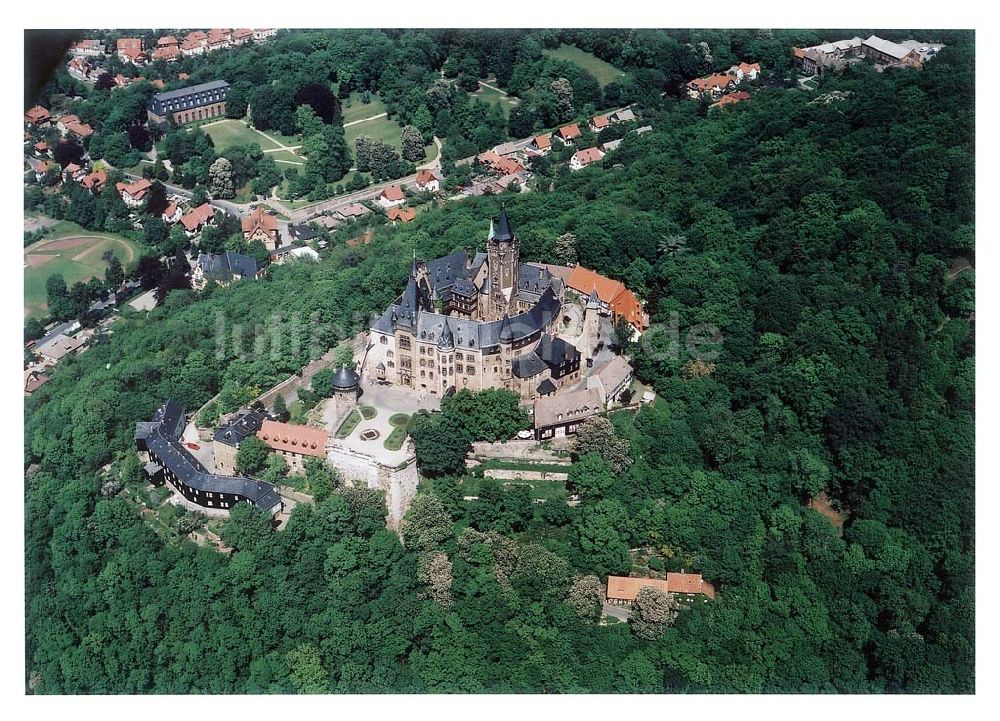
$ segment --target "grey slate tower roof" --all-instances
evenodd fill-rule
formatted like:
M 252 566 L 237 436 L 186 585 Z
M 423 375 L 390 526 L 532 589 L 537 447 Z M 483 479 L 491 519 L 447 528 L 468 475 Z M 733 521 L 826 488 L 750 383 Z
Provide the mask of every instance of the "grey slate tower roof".
M 508 343 L 513 341 L 513 332 L 509 315 L 505 313 L 501 320 L 499 332 L 499 341 Z
M 332 379 L 333 388 L 337 390 L 353 390 L 357 388 L 359 381 L 359 377 L 357 373 L 343 364 Z
M 493 237 L 495 240 L 504 241 L 509 241 L 513 239 L 513 234 L 510 228 L 505 208 L 502 205 L 496 228 Z
M 440 349 L 448 349 L 455 348 L 454 337 L 447 318 L 445 318 L 438 345 Z

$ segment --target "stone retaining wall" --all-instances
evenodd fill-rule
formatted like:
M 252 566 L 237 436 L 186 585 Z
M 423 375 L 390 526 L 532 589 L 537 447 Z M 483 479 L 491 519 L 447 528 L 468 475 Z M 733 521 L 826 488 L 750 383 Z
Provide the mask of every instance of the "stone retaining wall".
M 410 459 L 400 468 L 382 465 L 374 458 L 344 447 L 329 445 L 327 449 L 328 458 L 331 464 L 338 468 L 346 481 L 355 485 L 362 485 L 385 492 L 388 515 L 387 526 L 396 531 L 416 492 L 419 479 L 417 472 L 415 457 Z
M 568 472 L 560 472 L 533 470 L 505 469 L 486 469 L 482 472 L 484 476 L 504 480 L 533 480 L 556 481 L 565 482 L 568 478 Z

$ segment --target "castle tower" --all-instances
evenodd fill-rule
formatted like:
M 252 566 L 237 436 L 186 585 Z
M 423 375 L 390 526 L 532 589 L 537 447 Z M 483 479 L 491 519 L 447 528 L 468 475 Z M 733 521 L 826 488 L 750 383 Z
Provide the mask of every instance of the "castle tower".
M 350 410 L 354 408 L 357 402 L 359 383 L 359 377 L 357 373 L 343 364 L 334 376 L 332 381 L 333 393 L 332 399 L 334 403 L 336 417 L 338 420 L 345 417 Z
M 488 319 L 495 320 L 510 312 L 511 300 L 516 291 L 519 265 L 519 241 L 510 228 L 505 210 L 502 206 L 496 227 L 491 226 L 491 230 L 487 245 L 489 274 L 488 278 L 489 286 Z
M 600 332 L 599 328 L 600 316 L 600 301 L 595 288 L 591 293 L 585 306 L 584 312 L 583 325 L 579 346 L 582 353 L 586 356 L 590 356 L 594 348 L 600 339 Z

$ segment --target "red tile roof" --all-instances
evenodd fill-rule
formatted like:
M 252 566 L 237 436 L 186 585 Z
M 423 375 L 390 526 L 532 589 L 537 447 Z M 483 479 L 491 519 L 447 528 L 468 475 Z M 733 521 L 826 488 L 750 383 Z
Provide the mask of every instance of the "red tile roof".
M 557 133 L 562 139 L 567 140 L 573 139 L 581 135 L 581 131 L 577 124 L 569 124 L 571 125 L 564 126 L 558 129 Z
M 175 36 L 169 35 L 161 37 L 157 40 L 157 45 L 159 48 L 163 48 L 171 46 L 176 46 L 180 43 Z
M 142 178 L 130 184 L 120 182 L 115 185 L 117 189 L 122 195 L 126 193 L 136 200 L 141 199 L 144 194 L 152 187 L 152 182 L 146 178 Z
M 403 208 L 393 207 L 386 213 L 390 221 L 399 221 L 403 223 L 407 223 L 415 219 L 416 215 L 416 210 L 412 208 Z
M 604 128 L 610 126 L 610 121 L 608 115 L 600 115 L 593 117 L 591 122 L 594 127 L 600 128 Z
M 573 158 L 577 160 L 577 162 L 584 166 L 588 165 L 599 160 L 603 157 L 603 153 L 596 147 L 589 148 L 580 150 L 573 154 Z
M 634 601 L 640 589 L 646 586 L 650 586 L 667 593 L 701 594 L 713 599 L 715 595 L 715 588 L 711 584 L 703 580 L 701 574 L 689 573 L 667 573 L 667 579 L 656 579 L 613 576 L 608 576 L 607 595 L 609 599 L 624 601 Z
M 208 222 L 214 216 L 214 209 L 210 204 L 205 203 L 181 217 L 180 222 L 188 232 L 194 232 L 202 225 Z
M 551 147 L 551 134 L 537 135 L 533 140 L 535 146 L 540 149 L 545 149 Z
M 105 171 L 101 170 L 93 170 L 91 173 L 83 177 L 80 181 L 82 185 L 88 189 L 100 191 L 106 183 L 107 179 L 107 175 Z
M 750 99 L 750 93 L 743 91 L 737 91 L 724 96 L 715 103 L 713 103 L 711 107 L 719 107 L 737 103 Z
M 179 46 L 168 46 L 166 47 L 160 47 L 154 50 L 151 55 L 153 60 L 168 60 L 176 59 L 180 54 Z
M 758 63 L 749 64 L 745 62 L 741 62 L 738 67 L 743 73 L 748 74 L 754 71 L 760 71 L 760 64 Z
M 581 294 L 588 295 L 595 289 L 602 303 L 607 304 L 615 315 L 623 317 L 639 330 L 643 329 L 646 325 L 641 303 L 630 290 L 618 281 L 608 278 L 579 265 L 573 268 L 566 282 L 569 287 Z
M 257 435 L 270 449 L 296 454 L 325 458 L 328 433 L 324 430 L 306 426 L 282 423 L 270 420 L 264 420 Z
M 242 218 L 241 223 L 243 233 L 248 236 L 254 234 L 258 229 L 262 230 L 269 235 L 277 234 L 278 222 L 276 217 L 265 212 L 264 206 L 259 206 L 250 213 L 250 215 Z
M 50 120 L 50 114 L 48 110 L 41 106 L 35 106 L 24 112 L 24 117 L 25 121 L 33 124 Z
M 402 200 L 406 197 L 399 185 L 391 185 L 383 190 L 380 197 L 384 198 L 389 201 L 395 201 Z
M 77 122 L 65 123 L 66 130 L 82 138 L 88 137 L 93 134 L 93 130 L 89 124 Z
M 44 141 L 40 141 L 34 144 L 34 149 L 40 152 L 48 151 L 48 144 Z
M 435 174 L 428 170 L 421 170 L 417 173 L 416 180 L 417 185 L 425 185 L 428 183 L 438 179 Z

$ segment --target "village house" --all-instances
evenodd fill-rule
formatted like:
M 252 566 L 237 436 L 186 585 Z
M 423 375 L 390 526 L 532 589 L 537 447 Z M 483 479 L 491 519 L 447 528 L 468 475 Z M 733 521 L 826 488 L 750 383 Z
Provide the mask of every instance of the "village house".
M 533 416 L 534 438 L 539 441 L 573 434 L 584 420 L 600 413 L 604 408 L 599 390 L 592 388 L 568 391 L 553 395 L 555 388 L 536 399 L 533 404 Z
M 694 79 L 687 84 L 687 91 L 690 98 L 697 99 L 707 95 L 713 98 L 733 88 L 738 82 L 734 76 L 726 74 L 717 73 L 706 77 Z
M 212 51 L 229 47 L 230 43 L 230 34 L 228 30 L 222 29 L 210 29 L 207 34 L 208 49 Z
M 610 114 L 606 114 L 604 115 L 598 115 L 593 117 L 589 122 L 589 127 L 592 132 L 597 133 L 611 125 Z
M 623 139 L 619 138 L 614 140 L 603 143 L 599 146 L 600 148 L 605 154 L 614 150 L 618 148 L 622 142 Z
M 727 73 L 737 78 L 738 82 L 742 82 L 746 80 L 752 81 L 758 78 L 760 71 L 760 67 L 759 63 L 750 64 L 742 62 L 737 65 L 731 66 Z
M 38 367 L 24 370 L 24 397 L 28 397 L 51 379 L 43 373 Z
M 207 34 L 202 31 L 199 30 L 188 33 L 185 37 L 180 46 L 181 51 L 183 55 L 188 56 L 200 55 L 207 51 Z
M 33 149 L 38 155 L 43 156 L 47 156 L 51 157 L 52 154 L 48 146 L 47 142 L 43 141 L 39 141 L 33 145 Z
M 65 182 L 73 181 L 78 182 L 86 175 L 86 171 L 79 165 L 75 163 L 69 163 L 62 171 L 63 178 Z
M 668 572 L 665 579 L 657 579 L 630 577 L 609 576 L 606 597 L 608 602 L 621 605 L 629 605 L 634 602 L 639 592 L 642 587 L 653 587 L 665 593 L 680 594 L 691 597 L 701 595 L 705 601 L 715 598 L 715 590 L 713 585 L 702 578 L 701 574 Z
M 420 170 L 417 174 L 415 183 L 418 189 L 422 192 L 438 192 L 440 189 L 440 180 L 432 171 L 426 170 Z
M 633 111 L 629 106 L 618 110 L 611 114 L 610 120 L 613 124 L 618 123 L 635 121 L 636 117 Z
M 174 35 L 169 35 L 158 38 L 157 43 L 157 49 L 171 48 L 178 49 L 180 44 L 179 40 Z
M 36 105 L 24 112 L 24 123 L 31 126 L 40 126 L 49 124 L 51 119 L 50 113 L 46 108 Z
M 197 290 L 201 290 L 212 281 L 224 287 L 243 279 L 248 278 L 261 278 L 265 270 L 259 268 L 256 260 L 251 257 L 227 251 L 222 254 L 200 254 L 197 263 L 192 272 L 192 287 Z
M 252 30 L 254 42 L 263 42 L 275 36 L 278 30 L 274 28 L 260 28 Z
M 25 162 L 29 167 L 30 171 L 34 173 L 35 181 L 39 181 L 43 178 L 50 167 L 56 167 L 53 163 L 32 157 L 26 157 Z
M 285 245 L 271 252 L 270 257 L 271 263 L 275 265 L 282 265 L 291 260 L 299 260 L 318 261 L 320 256 L 318 252 L 309 246 L 299 246 Z
M 88 124 L 77 121 L 65 124 L 68 134 L 77 139 L 82 140 L 88 138 L 93 135 L 94 132 L 92 127 Z
M 794 58 L 806 72 L 813 74 L 821 73 L 828 68 L 840 68 L 845 66 L 850 60 L 859 58 L 862 54 L 862 41 L 860 37 L 855 37 L 850 39 L 822 44 L 805 48 L 792 48 Z
M 633 370 L 630 364 L 621 356 L 614 356 L 609 362 L 600 367 L 597 371 L 587 378 L 586 385 L 588 389 L 595 389 L 599 392 L 605 408 L 610 408 L 612 404 L 618 401 L 624 392 L 631 384 L 633 377 Z
M 551 150 L 551 146 L 552 134 L 544 134 L 533 137 L 529 146 L 529 151 L 533 152 L 540 155 L 547 155 Z
M 579 170 L 587 166 L 600 160 L 604 154 L 599 148 L 593 147 L 591 148 L 583 149 L 575 152 L 570 160 L 569 166 L 572 171 Z
M 581 137 L 581 130 L 577 124 L 569 124 L 558 129 L 555 134 L 558 139 L 565 145 L 572 145 L 575 139 Z
M 203 227 L 211 221 L 214 215 L 214 209 L 209 203 L 205 203 L 190 211 L 181 217 L 179 221 L 184 228 L 187 236 L 192 237 L 198 234 Z
M 178 45 L 171 45 L 173 46 L 158 47 L 151 52 L 151 60 L 156 61 L 161 60 L 167 62 L 174 62 L 178 61 L 181 55 L 181 51 Z
M 173 224 L 179 221 L 182 215 L 182 210 L 178 202 L 170 200 L 161 215 L 162 220 L 169 224 Z
M 94 169 L 88 174 L 82 177 L 80 180 L 81 185 L 89 190 L 96 195 L 102 192 L 107 181 L 107 174 L 105 170 Z
M 711 108 L 723 107 L 751 99 L 750 93 L 746 91 L 736 91 L 726 95 L 710 105 Z
M 392 224 L 407 223 L 415 219 L 416 215 L 416 210 L 413 208 L 409 208 L 393 207 L 388 210 L 387 217 Z
M 336 219 L 338 218 L 343 221 L 350 221 L 357 220 L 373 213 L 369 208 L 359 203 L 351 203 L 333 212 L 333 218 Z
M 105 55 L 105 47 L 99 40 L 93 39 L 82 39 L 70 46 L 69 53 L 75 55 L 93 57 Z
M 143 48 L 142 38 L 119 38 L 116 43 L 116 53 L 122 62 L 129 62 L 135 64 L 143 64 L 148 60 Z
M 250 29 L 243 28 L 241 29 L 233 29 L 231 36 L 231 41 L 232 45 L 237 46 L 253 42 L 253 31 Z
M 399 185 L 392 185 L 383 189 L 376 202 L 384 209 L 404 204 L 406 199 L 402 190 Z
M 143 178 L 131 183 L 118 182 L 116 187 L 126 205 L 130 208 L 135 208 L 140 206 L 145 201 L 148 191 L 152 188 L 152 183 L 148 178 Z
M 244 239 L 248 242 L 261 241 L 268 250 L 275 250 L 280 244 L 277 217 L 266 212 L 263 205 L 259 205 L 249 215 L 242 218 L 241 223 Z
M 325 430 L 308 426 L 291 424 L 265 419 L 257 435 L 270 449 L 285 460 L 291 473 L 300 473 L 304 471 L 305 461 L 309 458 L 326 458 L 326 446 L 329 436 Z
M 62 334 L 58 334 L 42 344 L 36 347 L 35 351 L 44 366 L 54 366 L 66 356 L 79 353 L 84 345 L 84 341 L 73 337 Z

